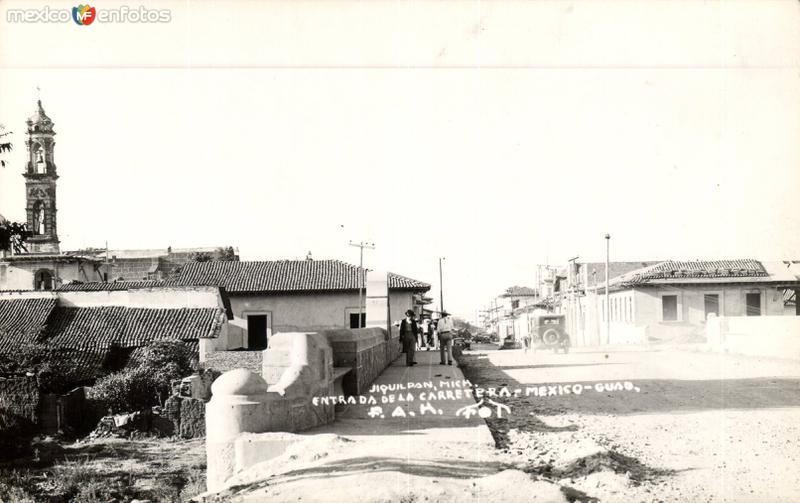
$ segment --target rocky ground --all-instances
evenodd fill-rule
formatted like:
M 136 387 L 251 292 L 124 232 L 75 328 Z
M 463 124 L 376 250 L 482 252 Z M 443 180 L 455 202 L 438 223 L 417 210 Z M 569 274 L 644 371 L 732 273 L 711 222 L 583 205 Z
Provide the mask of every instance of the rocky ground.
M 131 440 L 115 438 L 104 438 L 76 442 L 49 438 L 35 439 L 33 456 L 0 465 L 0 502 L 28 503 L 39 502 L 125 502 L 137 500 L 157 502 L 184 502 L 205 490 L 205 468 L 206 460 L 204 439 L 182 440 L 158 438 Z
M 460 363 L 467 377 L 477 386 L 534 391 L 500 399 L 513 410 L 508 418 L 486 418 L 503 461 L 534 476 L 560 485 L 573 501 L 800 501 L 800 476 L 796 465 L 800 457 L 800 367 L 798 363 L 687 351 L 623 350 L 574 352 L 568 355 L 540 352 L 525 354 L 521 350 L 501 351 L 487 344 L 463 355 Z M 581 386 L 579 394 L 574 393 L 576 384 Z

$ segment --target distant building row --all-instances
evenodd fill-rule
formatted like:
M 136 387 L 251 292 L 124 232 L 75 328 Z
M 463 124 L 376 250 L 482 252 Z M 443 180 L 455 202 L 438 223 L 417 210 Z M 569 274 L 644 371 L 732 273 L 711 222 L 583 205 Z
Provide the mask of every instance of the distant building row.
M 800 315 L 796 295 L 800 287 L 800 261 L 763 261 L 745 260 L 614 262 L 609 263 L 608 310 L 605 293 L 605 264 L 572 262 L 565 268 L 555 271 L 544 284 L 553 284 L 551 291 L 539 296 L 537 291 L 515 287 L 493 301 L 495 308 L 488 310 L 484 320 L 486 326 L 502 338 L 511 337 L 521 339 L 529 334 L 531 317 L 539 310 L 566 314 L 567 330 L 574 345 L 645 343 L 660 341 L 685 342 L 703 340 L 707 317 L 770 316 Z

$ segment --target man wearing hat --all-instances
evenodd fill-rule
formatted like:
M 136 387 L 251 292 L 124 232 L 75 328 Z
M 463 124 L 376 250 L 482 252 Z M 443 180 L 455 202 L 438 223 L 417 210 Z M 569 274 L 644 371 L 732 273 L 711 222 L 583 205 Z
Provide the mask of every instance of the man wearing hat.
M 446 360 L 446 365 L 452 365 L 453 358 L 452 354 L 452 350 L 454 331 L 454 324 L 448 312 L 443 311 L 437 325 L 439 338 L 440 360 L 440 364 L 444 365 Z
M 406 365 L 411 366 L 417 363 L 414 359 L 418 328 L 415 318 L 415 314 L 413 310 L 407 310 L 405 319 L 403 319 L 400 325 L 400 340 L 402 344 L 403 350 L 406 354 Z

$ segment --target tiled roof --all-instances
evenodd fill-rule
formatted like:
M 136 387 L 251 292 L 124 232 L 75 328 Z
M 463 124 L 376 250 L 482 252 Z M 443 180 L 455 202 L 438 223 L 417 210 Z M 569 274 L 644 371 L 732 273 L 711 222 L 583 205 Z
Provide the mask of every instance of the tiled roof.
M 138 349 L 160 339 L 178 339 L 197 351 L 199 338 L 216 337 L 225 319 L 225 311 L 217 308 L 179 308 L 175 309 L 143 308 L 131 308 L 119 306 L 93 307 L 58 307 L 56 297 L 40 298 L 0 299 L 0 353 L 12 353 L 22 344 L 39 342 L 65 355 L 78 372 L 80 379 L 94 378 L 107 372 L 107 362 L 112 347 Z
M 0 300 L 0 351 L 12 350 L 21 344 L 34 342 L 45 325 L 46 321 L 56 305 L 56 298 L 30 298 L 28 299 L 16 299 Z
M 100 263 L 102 260 L 91 257 L 56 254 L 32 254 L 25 254 L 13 255 L 3 258 L 2 261 L 13 262 L 45 262 L 72 263 L 83 261 L 96 263 Z
M 88 381 L 108 373 L 111 370 L 118 370 L 116 369 L 107 369 L 106 364 L 108 356 L 108 351 L 74 350 L 66 349 L 58 351 L 59 357 L 68 359 L 72 367 L 72 372 L 70 377 L 78 381 Z
M 759 261 L 750 259 L 741 260 L 695 261 L 665 261 L 652 266 L 636 270 L 618 277 L 612 284 L 623 285 L 640 285 L 654 282 L 671 281 L 676 282 L 689 280 L 710 279 L 722 280 L 729 279 L 766 278 L 770 275 Z
M 514 286 L 507 288 L 505 292 L 500 297 L 525 296 L 537 296 L 536 290 L 532 288 L 523 286 Z
M 216 336 L 224 315 L 222 310 L 209 308 L 156 309 L 148 308 L 132 308 L 116 306 L 101 307 L 56 307 L 48 320 L 42 341 L 50 345 L 61 348 L 102 350 L 114 345 L 122 347 L 136 347 L 143 346 L 160 339 L 170 339 L 189 340 Z
M 586 283 L 581 287 L 593 287 L 605 284 L 605 262 L 588 262 L 586 263 L 578 263 L 580 270 L 578 278 L 579 283 L 583 283 L 585 278 Z M 609 281 L 619 276 L 648 267 L 659 264 L 664 261 L 649 261 L 629 261 L 625 262 L 619 261 L 613 262 L 609 262 Z
M 61 292 L 80 291 L 121 291 L 133 289 L 176 286 L 175 281 L 143 280 L 137 281 L 124 281 L 102 282 L 78 282 L 63 284 L 55 290 Z
M 338 260 L 304 260 L 300 261 L 216 261 L 187 263 L 178 277 L 178 283 L 189 285 L 221 285 L 230 293 L 261 293 L 327 291 L 353 291 L 358 289 L 359 281 L 358 267 Z M 431 285 L 389 272 L 389 289 L 396 290 L 427 291 Z

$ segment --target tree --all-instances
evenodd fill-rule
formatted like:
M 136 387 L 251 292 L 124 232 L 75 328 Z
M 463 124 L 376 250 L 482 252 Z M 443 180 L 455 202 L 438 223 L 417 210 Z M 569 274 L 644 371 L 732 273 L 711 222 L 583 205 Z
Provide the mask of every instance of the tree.
M 216 254 L 217 257 L 216 260 L 221 261 L 236 261 L 237 257 L 233 247 L 227 246 L 229 247 L 221 247 L 217 249 Z
M 14 133 L 10 131 L 6 131 L 4 126 L 0 123 L 0 154 L 6 153 L 12 151 L 13 147 L 12 143 L 9 140 L 9 136 Z M 6 161 L 0 158 L 0 167 L 6 167 Z
M 230 247 L 222 247 L 218 248 L 213 252 L 200 251 L 191 253 L 189 257 L 191 261 L 198 262 L 223 261 L 233 261 L 238 260 L 234 249 Z
M 189 257 L 190 260 L 196 262 L 208 262 L 213 260 L 213 256 L 208 252 L 204 252 L 192 252 Z
M 27 229 L 27 225 L 23 223 L 11 222 L 6 220 L 0 215 L 0 251 L 12 251 L 16 253 L 27 252 L 26 242 L 33 233 Z
M 484 332 L 481 328 L 474 325 L 463 319 L 454 316 L 454 327 L 459 331 L 466 331 L 474 334 Z

